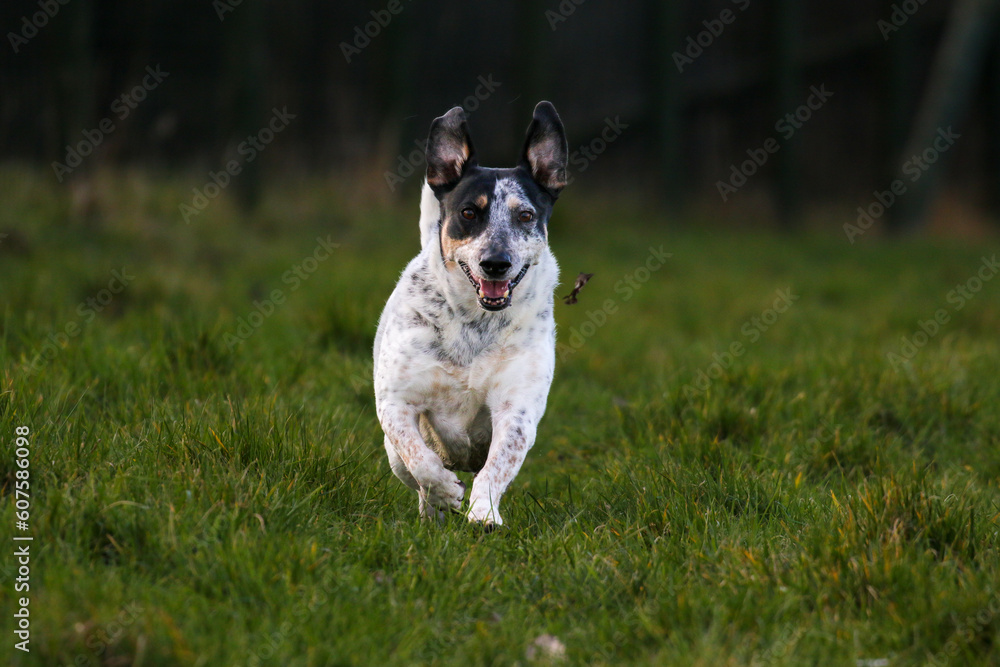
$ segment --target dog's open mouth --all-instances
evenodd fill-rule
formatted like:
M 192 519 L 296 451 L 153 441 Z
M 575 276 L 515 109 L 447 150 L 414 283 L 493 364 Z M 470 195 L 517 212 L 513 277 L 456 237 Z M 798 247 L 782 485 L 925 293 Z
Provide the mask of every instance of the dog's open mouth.
M 476 289 L 479 303 L 482 308 L 491 311 L 499 311 L 509 306 L 511 302 L 512 291 L 523 278 L 531 264 L 525 264 L 521 270 L 512 280 L 494 281 L 479 278 L 474 276 L 466 263 L 459 261 L 460 265 L 470 282 Z

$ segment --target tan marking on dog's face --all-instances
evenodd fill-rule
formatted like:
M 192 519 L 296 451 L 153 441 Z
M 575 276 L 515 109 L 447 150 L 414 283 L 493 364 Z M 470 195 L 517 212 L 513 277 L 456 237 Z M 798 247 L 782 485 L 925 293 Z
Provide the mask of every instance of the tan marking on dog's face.
M 507 199 L 507 205 L 510 210 L 514 212 L 517 212 L 525 208 L 529 208 L 525 202 L 516 195 L 510 194 Z
M 482 194 L 474 202 L 476 206 L 482 210 L 486 209 L 489 202 L 487 194 Z
M 455 261 L 457 252 L 463 247 L 476 240 L 474 236 L 459 240 L 454 239 L 447 233 L 441 234 L 441 243 L 443 254 L 443 258 L 447 261 Z

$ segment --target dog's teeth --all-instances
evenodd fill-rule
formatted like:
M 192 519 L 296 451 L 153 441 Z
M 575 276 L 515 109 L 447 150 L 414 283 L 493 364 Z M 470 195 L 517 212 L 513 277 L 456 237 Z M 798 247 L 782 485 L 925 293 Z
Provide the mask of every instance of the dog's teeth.
M 507 298 L 510 294 L 510 290 L 508 289 L 503 293 L 502 298 Z

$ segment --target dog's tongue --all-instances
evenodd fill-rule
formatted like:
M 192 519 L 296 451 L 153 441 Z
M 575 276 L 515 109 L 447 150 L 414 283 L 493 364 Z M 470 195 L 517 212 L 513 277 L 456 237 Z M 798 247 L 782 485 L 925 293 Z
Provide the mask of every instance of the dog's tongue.
M 510 281 L 493 281 L 483 280 L 479 282 L 481 291 L 483 297 L 492 298 L 503 298 L 509 287 Z

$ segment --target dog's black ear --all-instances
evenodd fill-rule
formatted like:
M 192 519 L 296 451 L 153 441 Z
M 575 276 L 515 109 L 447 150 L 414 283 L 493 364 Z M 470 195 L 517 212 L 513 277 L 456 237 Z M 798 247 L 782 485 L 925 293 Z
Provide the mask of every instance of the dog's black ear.
M 536 182 L 548 191 L 553 197 L 557 197 L 559 193 L 566 184 L 566 169 L 568 158 L 568 146 L 563 125 L 560 118 L 553 105 L 547 101 L 540 101 L 535 108 L 532 121 L 528 129 L 521 164 L 527 168 Z
M 467 168 L 475 164 L 475 152 L 464 111 L 461 107 L 454 107 L 444 115 L 437 118 L 432 122 L 427 142 L 426 153 L 427 168 L 426 173 L 427 182 L 435 191 L 453 185 L 459 180 Z

